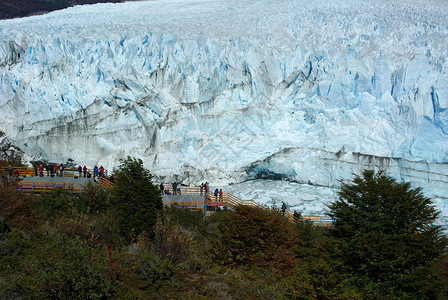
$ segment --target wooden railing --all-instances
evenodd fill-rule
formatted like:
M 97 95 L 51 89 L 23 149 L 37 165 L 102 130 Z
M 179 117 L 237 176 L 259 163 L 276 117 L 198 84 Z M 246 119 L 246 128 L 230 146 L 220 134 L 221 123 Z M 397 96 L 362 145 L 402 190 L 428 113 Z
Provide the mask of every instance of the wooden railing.
M 115 184 L 109 180 L 105 177 L 99 177 L 99 179 L 98 179 L 101 186 L 105 188 L 109 188 L 113 186 Z
M 40 173 L 38 169 L 37 174 L 37 175 L 33 167 L 13 167 L 13 171 L 15 169 L 19 170 L 21 176 L 22 175 L 30 176 L 31 177 L 36 176 L 40 176 Z M 79 177 L 79 173 L 77 168 L 64 168 L 63 173 L 63 177 Z M 44 169 L 43 172 L 43 177 L 46 177 L 51 176 L 51 172 Z M 60 177 L 60 171 L 58 170 L 55 174 L 53 170 L 53 176 L 58 177 Z M 93 169 L 87 169 L 87 172 L 90 173 L 93 178 Z M 83 172 L 81 172 L 81 177 L 84 177 Z M 104 172 L 107 174 L 107 171 Z
M 84 190 L 84 185 L 76 183 L 66 183 L 44 182 L 27 182 L 21 181 L 17 183 L 20 191 L 33 192 L 47 192 L 55 189 L 60 188 L 65 191 L 69 191 L 75 193 L 80 193 Z
M 177 207 L 186 208 L 195 211 L 203 211 L 204 209 L 204 204 L 199 202 L 178 201 L 177 201 L 163 201 L 164 206 L 171 207 Z
M 207 199 L 207 205 L 213 207 L 228 207 L 231 209 L 235 209 L 236 206 L 241 205 L 245 205 L 255 207 L 264 208 L 264 206 L 260 204 L 253 201 L 245 201 L 229 193 L 223 193 L 222 197 L 218 196 L 216 197 L 209 192 Z M 289 209 L 285 209 L 284 215 L 292 222 L 297 223 L 300 219 L 307 220 L 311 222 L 315 225 L 320 226 L 327 227 L 332 225 L 332 219 L 327 216 L 306 216 L 294 217 L 294 213 Z M 203 196 L 205 201 L 205 190 L 201 195 L 201 191 L 199 186 L 182 186 L 180 194 L 183 195 L 194 195 Z M 203 204 L 195 202 L 186 202 L 184 207 L 183 202 L 171 201 L 173 203 L 177 203 L 178 206 L 198 210 L 204 210 Z M 173 195 L 173 189 L 171 188 L 164 189 L 169 191 L 170 195 Z M 179 194 L 178 192 L 175 194 Z

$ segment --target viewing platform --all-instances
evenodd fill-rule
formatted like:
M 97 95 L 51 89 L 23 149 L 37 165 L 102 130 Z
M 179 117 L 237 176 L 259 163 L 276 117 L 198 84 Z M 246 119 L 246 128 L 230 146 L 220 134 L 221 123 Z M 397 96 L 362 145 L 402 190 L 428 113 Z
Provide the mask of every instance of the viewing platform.
M 93 184 L 97 183 L 106 188 L 112 187 L 114 184 L 105 177 L 96 176 L 96 180 L 92 177 L 84 177 L 82 172 L 81 177 L 77 169 L 65 169 L 62 176 L 48 176 L 46 170 L 41 177 L 39 172 L 37 176 L 33 168 L 20 167 L 22 168 L 16 168 L 20 173 L 19 180 L 15 180 L 19 190 L 23 192 L 29 192 L 36 193 L 47 192 L 59 188 L 74 193 L 81 193 L 89 183 Z M 166 188 L 162 196 L 162 200 L 165 207 L 179 207 L 189 209 L 193 211 L 200 211 L 207 215 L 219 209 L 228 209 L 233 210 L 239 205 L 243 205 L 262 208 L 267 208 L 262 205 L 253 201 L 246 201 L 239 198 L 232 194 L 223 192 L 222 196 L 215 196 L 210 193 L 206 195 L 204 190 L 199 186 L 182 186 L 181 191 L 174 194 L 172 188 Z M 278 212 L 283 214 L 292 222 L 297 222 L 301 219 L 310 221 L 315 225 L 324 227 L 331 226 L 332 222 L 331 218 L 327 216 L 294 216 L 294 213 L 289 209 Z M 93 173 L 91 169 L 87 171 Z M 17 177 L 11 176 L 17 179 Z

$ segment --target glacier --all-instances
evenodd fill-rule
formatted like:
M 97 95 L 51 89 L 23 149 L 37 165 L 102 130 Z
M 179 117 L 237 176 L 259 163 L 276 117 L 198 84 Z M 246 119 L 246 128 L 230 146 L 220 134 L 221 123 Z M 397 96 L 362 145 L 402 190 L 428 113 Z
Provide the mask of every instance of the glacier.
M 197 184 L 206 180 L 215 185 L 242 184 L 247 181 L 260 182 L 273 180 L 334 189 L 366 168 L 381 170 L 401 181 L 409 181 L 434 198 L 448 221 L 448 208 L 444 206 L 448 197 L 448 3 L 443 0 L 418 1 L 352 0 L 341 1 L 277 0 L 242 1 L 230 0 L 157 0 L 78 6 L 40 16 L 0 21 L 0 129 L 12 144 L 32 159 L 114 167 L 127 155 L 141 158 L 158 181 Z

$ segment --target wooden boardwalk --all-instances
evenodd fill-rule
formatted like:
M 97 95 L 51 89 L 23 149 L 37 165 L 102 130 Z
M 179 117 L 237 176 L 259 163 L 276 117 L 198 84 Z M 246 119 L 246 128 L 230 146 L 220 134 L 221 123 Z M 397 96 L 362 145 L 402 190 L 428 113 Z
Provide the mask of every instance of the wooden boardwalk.
M 239 205 L 244 205 L 265 208 L 264 206 L 253 201 L 245 201 L 229 193 L 223 193 L 222 197 L 216 197 L 210 193 L 206 196 L 199 186 L 181 186 L 181 195 L 174 195 L 172 188 L 165 189 L 170 195 L 164 194 L 162 198 L 165 207 L 177 206 L 189 209 L 195 211 L 201 211 L 205 214 L 209 211 L 215 211 L 218 207 L 232 209 Z M 81 193 L 87 184 L 95 182 L 93 178 L 89 178 L 79 177 L 78 169 L 66 169 L 63 174 L 63 177 L 58 176 L 50 177 L 44 171 L 44 176 L 35 176 L 34 169 L 30 168 L 20 168 L 21 176 L 22 180 L 17 182 L 20 191 L 27 192 L 45 192 L 60 188 L 75 193 Z M 314 224 L 320 226 L 331 226 L 332 222 L 331 218 L 327 216 L 300 216 L 304 220 L 309 220 Z M 97 183 L 106 188 L 113 186 L 113 183 L 103 177 L 97 179 Z M 286 209 L 284 213 L 287 218 L 293 222 L 298 222 L 291 210 Z

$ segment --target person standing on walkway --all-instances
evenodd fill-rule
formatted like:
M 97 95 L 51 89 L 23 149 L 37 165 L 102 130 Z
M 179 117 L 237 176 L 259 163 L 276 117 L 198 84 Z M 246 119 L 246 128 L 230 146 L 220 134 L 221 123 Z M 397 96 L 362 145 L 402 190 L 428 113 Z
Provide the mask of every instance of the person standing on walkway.
M 204 187 L 204 183 L 202 182 L 200 186 L 200 195 L 204 194 L 203 193 Z
M 93 168 L 94 178 L 95 183 L 96 181 L 96 179 L 99 174 L 99 171 L 97 166 L 95 164 L 94 170 Z
M 87 169 L 86 164 L 83 168 L 83 177 L 86 178 L 87 174 Z
M 50 165 L 47 164 L 45 169 L 46 169 L 47 176 L 49 177 L 50 175 L 51 169 Z
M 181 195 L 181 184 L 182 183 L 178 182 L 177 187 L 178 194 Z
M 64 165 L 63 167 L 62 162 L 59 167 L 60 175 L 60 177 L 63 177 Z
M 41 164 L 39 167 L 39 176 L 42 177 L 43 177 L 43 167 Z
M 82 176 L 82 167 L 80 164 L 78 167 L 79 178 L 83 177 Z
M 219 191 L 219 199 L 221 203 L 223 200 L 223 192 L 221 188 Z
M 176 182 L 174 182 L 172 183 L 173 195 L 177 195 L 176 194 L 177 187 Z
M 287 208 L 285 203 L 283 202 L 281 209 L 282 210 L 282 214 L 284 215 Z
M 104 170 L 105 171 L 104 167 L 101 165 L 99 169 L 99 175 L 101 178 L 104 174 Z
M 215 199 L 215 203 L 217 201 L 218 195 L 219 192 L 217 188 L 216 188 L 214 192 Z
M 54 171 L 56 178 L 58 175 L 58 167 L 56 164 L 54 167 Z
M 164 193 L 164 186 L 162 182 L 159 187 L 161 191 L 162 196 Z

